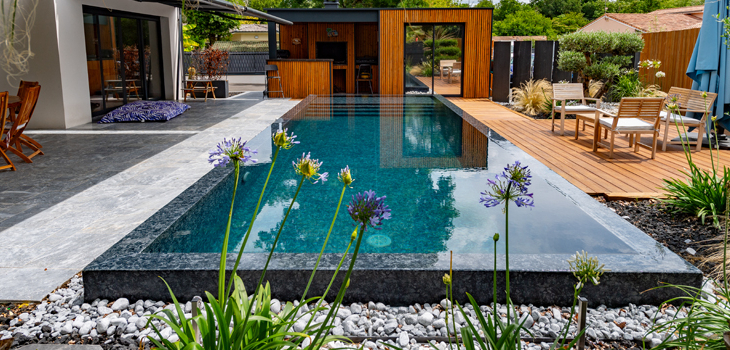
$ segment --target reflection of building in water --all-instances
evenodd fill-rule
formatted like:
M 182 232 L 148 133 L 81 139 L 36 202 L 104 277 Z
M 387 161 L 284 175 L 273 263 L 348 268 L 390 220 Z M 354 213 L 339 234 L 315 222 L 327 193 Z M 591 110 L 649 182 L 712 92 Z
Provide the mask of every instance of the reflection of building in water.
M 442 105 L 435 108 L 437 114 L 442 107 L 445 111 L 444 115 L 431 118 L 421 118 L 423 112 L 418 109 L 411 109 L 404 111 L 402 97 L 381 97 L 380 114 L 380 168 L 460 168 L 487 167 L 487 161 L 488 139 L 485 135 L 461 118 L 454 118 L 448 107 Z

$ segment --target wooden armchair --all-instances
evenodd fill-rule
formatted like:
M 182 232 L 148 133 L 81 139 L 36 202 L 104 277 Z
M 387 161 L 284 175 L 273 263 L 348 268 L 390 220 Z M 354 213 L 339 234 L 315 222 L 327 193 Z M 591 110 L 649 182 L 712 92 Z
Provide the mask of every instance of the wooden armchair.
M 9 137 L 6 130 L 2 127 L 0 135 L 0 157 L 6 161 L 7 165 L 1 166 L 0 165 L 0 169 L 11 169 L 14 171 L 16 170 L 15 166 L 5 152 L 1 145 L 9 141 Z M 0 93 L 0 110 L 2 110 L 2 113 L 0 113 L 0 125 L 4 126 L 8 120 L 7 116 L 9 93 L 6 91 Z
M 615 133 L 628 134 L 630 146 L 634 146 L 634 151 L 638 153 L 640 145 L 641 146 L 652 150 L 651 159 L 655 158 L 657 140 L 659 132 L 659 127 L 660 113 L 664 105 L 665 98 L 622 98 L 616 115 L 603 111 L 599 110 L 595 112 L 595 122 L 593 146 L 593 151 L 596 152 L 599 146 L 609 148 L 609 158 L 613 158 L 615 139 Z M 651 146 L 640 142 L 640 134 L 652 134 L 653 137 Z M 610 134 L 610 143 L 606 144 L 605 141 L 601 141 L 601 128 L 605 128 Z M 608 116 L 606 119 L 601 116 Z
M 696 150 L 700 151 L 702 147 L 702 143 L 707 121 L 707 108 L 711 109 L 718 94 L 706 92 L 707 98 L 702 97 L 703 91 L 700 91 L 675 87 L 671 87 L 668 93 L 669 96 L 676 96 L 680 115 L 675 114 L 670 112 L 668 108 L 660 113 L 661 124 L 665 127 L 662 142 L 662 150 L 665 151 L 668 144 L 682 144 L 682 137 L 689 144 L 689 139 L 686 133 L 686 127 L 692 127 L 697 128 L 697 133 Z M 676 141 L 668 140 L 668 135 L 671 128 L 675 128 L 678 124 L 680 127 L 680 140 Z M 688 112 L 692 112 L 701 113 L 702 116 L 698 119 L 686 116 Z M 681 132 L 685 133 L 683 136 Z
M 440 78 L 443 80 L 445 71 L 448 74 L 456 61 L 457 60 L 441 60 L 439 63 Z
M 27 89 L 21 101 L 21 107 L 16 117 L 8 131 L 3 134 L 4 137 L 0 141 L 0 152 L 2 152 L 2 156 L 9 164 L 11 169 L 16 170 L 16 168 L 7 156 L 5 152 L 10 151 L 19 157 L 24 161 L 28 163 L 32 163 L 31 159 L 13 146 L 19 142 L 29 120 L 38 98 L 41 87 L 38 86 L 27 88 Z
M 22 133 L 15 145 L 16 149 L 22 152 L 22 146 L 20 145 L 25 145 L 30 148 L 35 152 L 27 157 L 32 158 L 36 155 L 43 155 L 44 153 L 40 150 L 43 146 L 38 142 L 29 136 Z M 18 97 L 23 101 L 25 94 L 27 89 L 31 87 L 39 86 L 38 82 L 21 81 L 18 91 Z M 16 108 L 13 112 L 14 114 L 13 119 L 17 118 L 17 116 L 22 106 L 22 105 Z M 33 114 L 37 100 L 36 102 L 31 110 L 29 118 L 31 118 Z
M 583 91 L 583 85 L 579 83 L 568 83 L 566 84 L 553 84 L 553 93 L 551 117 L 552 131 L 555 132 L 555 113 L 560 113 L 560 136 L 564 135 L 564 130 L 565 114 L 574 114 L 588 112 L 594 112 L 600 108 L 600 99 L 592 98 L 585 98 Z M 576 106 L 567 106 L 567 101 L 577 100 L 581 102 L 581 104 Z M 596 107 L 589 107 L 587 101 L 596 101 Z M 561 105 L 557 106 L 557 101 L 561 101 Z M 580 120 L 577 118 L 576 123 Z

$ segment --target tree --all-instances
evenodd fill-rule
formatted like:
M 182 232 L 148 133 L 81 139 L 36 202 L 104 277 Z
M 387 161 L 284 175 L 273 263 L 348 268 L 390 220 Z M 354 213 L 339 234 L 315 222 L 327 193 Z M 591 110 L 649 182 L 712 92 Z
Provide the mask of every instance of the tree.
M 577 32 L 560 36 L 560 51 L 558 61 L 558 69 L 565 71 L 571 71 L 580 75 L 585 91 L 588 91 L 588 85 L 591 80 L 600 80 L 604 82 L 604 86 L 595 97 L 600 97 L 605 93 L 613 80 L 619 75 L 622 68 L 630 68 L 633 56 L 637 52 L 641 51 L 644 46 L 644 39 L 636 33 Z
M 589 21 L 585 18 L 581 12 L 572 12 L 560 15 L 552 19 L 553 28 L 557 35 L 561 34 L 572 33 L 586 25 Z
M 511 14 L 507 15 L 505 19 L 494 23 L 494 35 L 503 36 L 531 36 L 544 35 L 550 37 L 557 35 L 553 29 L 551 20 L 545 17 L 536 11 L 528 7 Z
M 501 21 L 505 19 L 509 14 L 513 14 L 522 9 L 529 6 L 521 3 L 517 0 L 500 0 L 496 6 L 494 11 L 493 16 L 494 21 Z
M 482 0 L 478 2 L 474 7 L 481 8 L 493 8 L 495 7 L 494 3 L 490 0 Z
M 188 8 L 185 12 L 186 22 L 189 26 L 188 34 L 190 35 L 191 39 L 197 42 L 202 42 L 207 40 L 207 47 L 211 47 L 216 41 L 230 38 L 230 30 L 236 28 L 240 23 L 240 21 L 227 18 L 211 12 L 199 11 Z
M 532 0 L 531 5 L 544 16 L 550 18 L 554 18 L 566 13 L 575 12 L 580 12 L 582 7 L 582 0 Z

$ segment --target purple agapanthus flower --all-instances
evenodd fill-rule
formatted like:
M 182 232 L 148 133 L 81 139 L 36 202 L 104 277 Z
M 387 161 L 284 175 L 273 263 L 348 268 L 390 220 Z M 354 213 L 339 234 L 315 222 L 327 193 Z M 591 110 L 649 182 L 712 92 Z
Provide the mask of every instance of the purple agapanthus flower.
M 320 174 L 319 172 L 322 162 L 315 159 L 311 159 L 310 153 L 302 154 L 302 157 L 292 162 L 294 168 L 297 175 L 303 176 L 311 181 L 313 180 L 313 183 L 317 183 L 319 180 L 323 183 L 327 181 L 328 173 L 326 172 Z
M 253 150 L 246 146 L 247 141 L 242 141 L 241 138 L 233 138 L 229 140 L 224 138 L 224 140 L 217 145 L 216 148 L 209 151 L 209 157 L 208 161 L 216 167 L 225 167 L 230 162 L 239 165 L 248 162 L 254 163 L 258 161 L 252 158 L 252 155 L 257 153 L 257 151 Z
M 301 142 L 293 140 L 298 137 L 292 133 L 291 134 L 287 134 L 288 129 L 278 131 L 272 135 L 272 139 L 275 145 L 282 148 L 286 149 L 290 149 L 294 144 L 298 144 Z
M 377 197 L 373 190 L 361 193 L 358 193 L 352 197 L 352 201 L 348 204 L 347 209 L 353 220 L 366 226 L 370 226 L 376 229 L 380 229 L 383 221 L 391 218 L 391 210 L 384 202 L 387 196 Z
M 495 177 L 495 180 L 488 180 L 489 189 L 481 193 L 480 201 L 486 208 L 494 207 L 503 203 L 511 201 L 515 203 L 518 207 L 534 207 L 533 194 L 528 192 L 528 188 L 531 184 L 531 173 L 527 166 L 522 166 L 520 162 L 516 161 L 515 163 L 504 168 L 503 172 Z

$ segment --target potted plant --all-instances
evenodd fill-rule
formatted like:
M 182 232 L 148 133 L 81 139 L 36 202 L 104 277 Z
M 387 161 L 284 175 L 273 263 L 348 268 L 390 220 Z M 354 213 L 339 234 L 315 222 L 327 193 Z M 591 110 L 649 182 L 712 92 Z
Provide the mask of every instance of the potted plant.
M 212 84 L 215 89 L 214 94 L 216 98 L 227 98 L 229 93 L 228 79 L 221 79 L 227 75 L 227 70 L 229 62 L 229 55 L 226 51 L 209 48 L 204 50 L 193 53 L 193 58 L 200 79 L 213 80 Z

